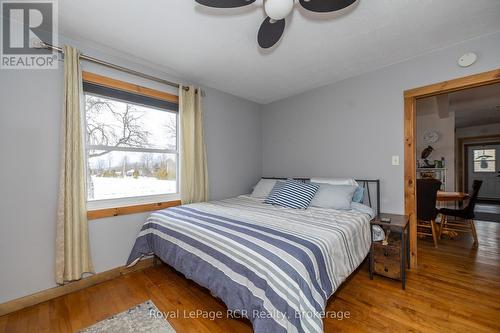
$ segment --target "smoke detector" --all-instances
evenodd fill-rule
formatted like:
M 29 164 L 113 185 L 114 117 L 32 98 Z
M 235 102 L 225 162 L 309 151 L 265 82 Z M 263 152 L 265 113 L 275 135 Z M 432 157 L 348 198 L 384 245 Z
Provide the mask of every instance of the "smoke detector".
M 477 60 L 477 54 L 473 52 L 468 52 L 460 57 L 458 60 L 458 65 L 463 68 L 468 67 L 474 64 Z

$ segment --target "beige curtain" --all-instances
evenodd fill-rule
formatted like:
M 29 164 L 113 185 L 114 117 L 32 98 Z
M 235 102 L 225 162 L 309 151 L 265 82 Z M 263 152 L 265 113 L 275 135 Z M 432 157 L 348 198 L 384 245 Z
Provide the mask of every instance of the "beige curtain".
M 64 79 L 65 83 L 64 106 L 62 121 L 62 150 L 60 176 L 59 199 L 57 222 L 56 249 L 56 280 L 58 284 L 81 279 L 83 273 L 89 273 L 94 271 L 90 256 L 86 205 L 85 170 L 83 136 L 82 77 L 78 50 L 69 46 L 64 46 Z
M 179 90 L 180 125 L 181 137 L 181 199 L 183 204 L 199 202 L 203 202 L 208 200 L 208 176 L 206 156 L 206 151 L 204 139 L 204 125 L 201 96 L 194 87 L 185 87 L 181 86 Z

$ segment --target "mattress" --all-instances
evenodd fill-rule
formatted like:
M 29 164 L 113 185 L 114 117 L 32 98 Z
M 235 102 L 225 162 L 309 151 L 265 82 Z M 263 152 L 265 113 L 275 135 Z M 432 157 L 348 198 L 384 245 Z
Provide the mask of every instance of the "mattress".
M 153 254 L 198 284 L 208 289 L 225 303 L 231 313 L 246 317 L 251 321 L 255 332 L 323 332 L 323 319 L 328 299 L 349 275 L 358 267 L 368 254 L 371 240 L 370 231 L 370 207 L 357 205 L 358 209 L 347 211 L 317 208 L 298 210 L 264 204 L 261 200 L 245 196 L 225 200 L 180 206 L 154 212 L 147 219 L 138 235 L 127 264 L 133 266 L 142 256 Z

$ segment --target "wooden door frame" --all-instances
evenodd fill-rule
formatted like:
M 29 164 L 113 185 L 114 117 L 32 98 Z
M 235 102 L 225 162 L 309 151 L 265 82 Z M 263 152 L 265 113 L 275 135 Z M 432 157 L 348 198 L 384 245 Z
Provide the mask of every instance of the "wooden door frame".
M 409 216 L 410 222 L 410 262 L 412 269 L 417 268 L 417 231 L 416 208 L 416 106 L 417 99 L 419 99 L 457 91 L 496 83 L 500 83 L 500 69 L 495 70 L 447 81 L 429 85 L 404 91 L 404 180 L 405 188 L 404 192 L 405 200 L 405 214 Z

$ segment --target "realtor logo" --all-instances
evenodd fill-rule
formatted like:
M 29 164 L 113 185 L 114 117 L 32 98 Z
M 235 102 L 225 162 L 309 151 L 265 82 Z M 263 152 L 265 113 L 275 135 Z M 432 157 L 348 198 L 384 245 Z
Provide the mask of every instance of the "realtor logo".
M 54 45 L 58 45 L 57 36 L 57 21 L 56 2 L 48 0 L 42 1 L 33 0 L 35 1 L 1 1 L 1 35 L 2 37 L 0 59 L 0 68 L 5 69 L 53 69 L 58 67 L 58 55 L 51 50 L 45 49 L 40 47 L 42 42 Z

